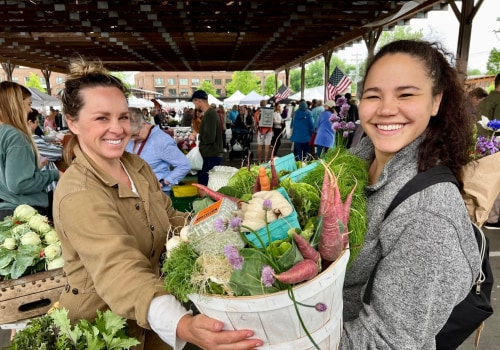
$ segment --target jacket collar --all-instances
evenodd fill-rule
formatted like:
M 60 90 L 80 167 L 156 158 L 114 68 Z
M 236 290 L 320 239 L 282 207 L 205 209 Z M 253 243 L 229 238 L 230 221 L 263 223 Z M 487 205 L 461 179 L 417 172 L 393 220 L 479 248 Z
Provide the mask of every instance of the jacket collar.
M 127 187 L 122 185 L 113 177 L 104 171 L 89 157 L 83 152 L 78 144 L 74 146 L 73 151 L 75 156 L 73 163 L 83 167 L 98 178 L 105 186 L 118 188 L 121 196 L 125 189 L 131 192 Z M 127 152 L 124 152 L 120 159 L 132 178 L 134 172 L 140 172 L 146 163 L 140 161 L 139 157 L 134 156 Z M 137 188 L 137 179 L 133 178 L 133 180 Z

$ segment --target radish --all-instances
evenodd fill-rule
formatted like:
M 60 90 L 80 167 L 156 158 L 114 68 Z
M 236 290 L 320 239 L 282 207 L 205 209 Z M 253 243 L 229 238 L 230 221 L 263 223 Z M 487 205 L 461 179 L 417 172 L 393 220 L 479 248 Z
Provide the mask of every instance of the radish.
M 318 265 L 316 262 L 310 259 L 305 259 L 300 261 L 294 265 L 288 270 L 277 275 L 274 277 L 279 281 L 286 284 L 294 284 L 309 280 L 315 277 L 319 273 Z
M 271 184 L 270 182 L 271 188 L 271 189 L 275 189 L 279 187 L 279 180 L 275 165 L 274 158 L 273 156 L 270 161 L 271 179 Z
M 321 199 L 319 213 L 322 218 L 322 225 L 318 248 L 321 258 L 325 261 L 330 263 L 336 260 L 340 255 L 342 250 L 346 248 L 348 241 L 348 224 L 350 213 L 350 208 L 353 194 L 357 184 L 353 188 L 346 199 L 345 203 L 342 203 L 341 195 L 335 175 L 331 170 L 328 165 L 325 165 L 325 174 L 322 189 Z
M 314 261 L 317 262 L 320 260 L 320 255 L 318 251 L 311 246 L 307 240 L 303 237 L 296 233 L 294 233 L 293 236 L 299 250 L 304 259 L 309 259 Z
M 240 203 L 240 199 L 238 198 L 226 195 L 223 194 L 213 190 L 206 186 L 201 184 L 196 183 L 192 183 L 193 186 L 198 188 L 199 190 L 207 195 L 211 198 L 216 201 L 220 200 L 224 198 L 228 199 L 236 203 Z

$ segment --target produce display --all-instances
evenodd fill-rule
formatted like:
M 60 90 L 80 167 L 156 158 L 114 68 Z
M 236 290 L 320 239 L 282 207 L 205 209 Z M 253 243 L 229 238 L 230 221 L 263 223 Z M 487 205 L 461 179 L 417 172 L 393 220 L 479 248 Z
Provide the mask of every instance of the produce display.
M 30 320 L 26 328 L 17 332 L 14 337 L 10 349 L 15 350 L 37 350 L 41 349 L 50 350 L 82 350 L 86 349 L 99 350 L 115 349 L 116 350 L 126 350 L 141 343 L 136 339 L 129 337 L 126 333 L 126 320 L 120 317 L 108 310 L 103 312 L 97 312 L 97 316 L 93 323 L 86 320 L 81 320 L 73 326 L 70 323 L 67 310 L 56 308 L 47 315 Z
M 16 279 L 22 276 L 31 274 L 47 270 L 57 269 L 63 267 L 64 261 L 61 255 L 61 245 L 56 232 L 48 221 L 47 217 L 38 214 L 36 210 L 28 205 L 20 205 L 15 210 L 13 215 L 5 218 L 0 224 L 0 280 Z
M 285 176 L 287 172 L 276 168 L 271 160 L 269 167 L 254 165 L 240 169 L 228 180 L 228 184 L 215 191 L 205 186 L 196 184 L 201 194 L 206 196 L 203 200 L 205 207 L 199 209 L 193 221 L 200 220 L 199 215 L 207 207 L 225 201 L 233 203 L 234 209 L 221 215 L 214 214 L 201 230 L 190 225 L 181 230 L 181 236 L 172 238 L 167 244 L 168 257 L 163 266 L 166 280 L 166 289 L 181 300 L 188 301 L 190 292 L 204 295 L 217 294 L 232 296 L 246 296 L 266 294 L 288 289 L 289 286 L 311 279 L 337 259 L 342 251 L 349 246 L 353 260 L 360 248 L 366 229 L 366 200 L 362 191 L 367 182 L 366 163 L 343 148 L 329 150 L 324 160 L 313 160 L 320 163 L 297 183 Z M 200 245 L 201 234 L 209 238 L 210 244 Z M 299 168 L 309 164 L 298 164 Z

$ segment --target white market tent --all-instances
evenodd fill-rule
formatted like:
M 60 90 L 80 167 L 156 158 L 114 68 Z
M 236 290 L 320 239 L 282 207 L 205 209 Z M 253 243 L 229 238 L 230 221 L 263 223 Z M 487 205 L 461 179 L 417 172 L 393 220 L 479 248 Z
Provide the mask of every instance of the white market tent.
M 215 103 L 218 107 L 218 105 L 222 105 L 223 103 L 223 102 L 212 95 L 210 94 L 208 94 L 208 103 L 210 104 Z
M 324 99 L 325 87 L 323 86 L 317 86 L 315 87 L 309 88 L 304 90 L 304 99 L 310 101 L 313 99 L 319 99 L 323 100 Z M 301 92 L 292 95 L 288 97 L 289 99 L 294 100 L 300 100 L 301 98 Z
M 228 106 L 237 105 L 239 105 L 241 100 L 246 96 L 238 90 L 229 97 L 225 99 L 224 100 L 224 104 Z
M 242 105 L 259 105 L 261 100 L 265 100 L 264 96 L 261 95 L 254 91 L 251 91 L 250 93 L 241 100 L 240 100 L 239 104 Z
M 45 111 L 46 107 L 55 107 L 59 108 L 61 104 L 60 100 L 41 91 L 35 88 L 29 87 L 26 88 L 31 92 L 32 106 L 33 108 L 40 109 Z
M 152 108 L 155 106 L 153 102 L 149 100 L 147 100 L 143 98 L 138 98 L 132 95 L 128 99 L 128 103 L 129 107 L 136 108 Z

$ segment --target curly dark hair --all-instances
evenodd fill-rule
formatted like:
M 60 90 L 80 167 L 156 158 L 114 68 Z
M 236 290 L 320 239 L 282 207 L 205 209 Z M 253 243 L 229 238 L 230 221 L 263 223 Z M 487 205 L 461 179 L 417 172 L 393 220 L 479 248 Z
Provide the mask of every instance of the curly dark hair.
M 120 79 L 110 74 L 104 67 L 100 60 L 88 61 L 82 57 L 71 59 L 69 66 L 69 74 L 65 82 L 65 86 L 61 98 L 65 118 L 73 121 L 78 120 L 80 111 L 84 105 L 84 101 L 81 92 L 83 89 L 97 87 L 115 87 L 122 91 L 125 98 L 130 94 L 130 90 L 127 85 L 123 83 Z M 64 158 L 69 165 L 73 157 L 72 151 L 75 144 L 78 143 L 78 140 L 74 135 L 65 148 Z
M 470 161 L 469 151 L 473 145 L 472 131 L 474 122 L 467 112 L 466 96 L 464 92 L 464 88 L 456 69 L 449 63 L 453 61 L 453 56 L 444 50 L 440 44 L 413 40 L 400 40 L 392 42 L 381 48 L 368 65 L 365 76 L 365 80 L 374 63 L 387 54 L 406 54 L 422 62 L 428 76 L 432 81 L 432 93 L 434 97 L 442 92 L 442 100 L 437 115 L 430 119 L 423 141 L 419 147 L 418 162 L 418 172 L 424 171 L 439 164 L 448 166 L 455 175 L 460 183 L 462 183 L 461 168 Z

